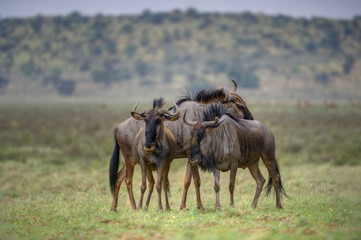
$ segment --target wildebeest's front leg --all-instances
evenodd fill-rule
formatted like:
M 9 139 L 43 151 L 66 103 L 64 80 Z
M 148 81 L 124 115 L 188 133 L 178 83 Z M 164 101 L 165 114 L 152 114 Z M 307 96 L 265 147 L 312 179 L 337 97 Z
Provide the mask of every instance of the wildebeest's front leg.
M 170 167 L 170 165 L 168 165 L 164 167 L 163 174 L 163 188 L 165 197 L 166 209 L 164 210 L 169 211 L 171 210 L 170 207 L 168 198 L 169 186 L 168 175 Z
M 191 172 L 193 176 L 193 179 L 195 187 L 196 192 L 197 206 L 198 209 L 203 210 L 205 209 L 202 204 L 201 200 L 200 191 L 200 186 L 201 182 L 199 174 L 198 166 L 191 166 Z
M 146 168 L 143 158 L 140 162 L 141 172 L 142 177 L 141 192 L 140 198 L 138 206 L 138 210 L 142 209 L 143 197 L 146 190 L 146 170 L 147 166 Z
M 148 194 L 146 202 L 146 209 L 148 209 L 151 196 L 154 188 L 154 184 L 155 182 L 153 176 L 152 170 L 148 168 L 146 170 L 146 174 L 148 182 Z
M 235 166 L 230 169 L 230 180 L 229 184 L 230 198 L 230 206 L 234 207 L 234 194 L 235 182 L 237 171 L 237 166 Z
M 164 163 L 163 163 L 158 167 L 157 176 L 157 180 L 156 187 L 158 194 L 158 211 L 159 211 L 163 210 L 161 198 L 162 181 L 163 177 Z
M 219 194 L 220 186 L 220 171 L 217 169 L 215 167 L 213 171 L 215 183 L 214 185 L 214 189 L 216 193 L 216 198 L 215 209 L 217 210 L 221 209 L 220 202 Z
M 191 178 L 192 176 L 190 163 L 188 160 L 187 164 L 185 177 L 184 181 L 184 185 L 183 194 L 181 202 L 180 210 L 186 209 L 186 203 L 187 193 L 191 182 Z
M 249 167 L 248 168 L 251 174 L 255 180 L 257 185 L 257 186 L 253 202 L 252 203 L 252 207 L 254 208 L 258 207 L 257 206 L 261 191 L 262 191 L 265 180 L 261 173 L 259 169 L 259 164 L 258 166 L 259 161 L 257 161 L 257 162 Z

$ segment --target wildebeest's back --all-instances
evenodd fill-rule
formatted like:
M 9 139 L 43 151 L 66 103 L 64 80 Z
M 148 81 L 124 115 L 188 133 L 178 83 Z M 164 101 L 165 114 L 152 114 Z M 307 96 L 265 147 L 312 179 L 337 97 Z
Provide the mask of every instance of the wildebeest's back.
M 238 167 L 245 168 L 255 163 L 266 149 L 265 140 L 265 135 L 269 135 L 265 126 L 256 120 L 243 120 L 235 121 L 227 116 L 224 116 L 225 120 L 221 125 L 214 130 L 206 134 L 205 138 L 201 145 L 202 153 L 205 156 L 213 155 L 216 168 L 223 171 L 229 170 L 233 164 L 238 164 Z
M 133 143 L 137 134 L 140 130 L 144 124 L 142 121 L 138 121 L 133 118 L 129 118 L 124 121 L 118 124 L 114 131 L 119 145 L 122 150 L 123 154 L 125 154 L 124 151 L 128 154 L 131 154 L 132 148 Z

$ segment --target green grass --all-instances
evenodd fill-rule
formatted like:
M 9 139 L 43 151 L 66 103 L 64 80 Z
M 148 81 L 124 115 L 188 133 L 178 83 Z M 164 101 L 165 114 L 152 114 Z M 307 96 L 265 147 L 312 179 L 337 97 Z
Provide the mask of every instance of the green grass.
M 358 239 L 361 234 L 361 174 L 359 134 L 358 124 L 361 119 L 361 111 L 352 108 L 330 110 L 319 107 L 301 110 L 290 106 L 269 108 L 257 106 L 251 107 L 256 118 L 262 121 L 274 132 L 277 142 L 277 155 L 285 188 L 291 199 L 283 198 L 283 210 L 276 209 L 274 195 L 260 199 L 257 209 L 252 209 L 251 204 L 255 190 L 255 183 L 248 170 L 239 169 L 236 182 L 234 209 L 229 206 L 228 173 L 221 173 L 221 198 L 222 210 L 214 211 L 215 196 L 213 188 L 213 176 L 209 173 L 201 173 L 201 193 L 205 211 L 196 210 L 194 187 L 190 188 L 187 204 L 189 211 L 179 211 L 186 161 L 182 159 L 174 160 L 170 173 L 171 193 L 170 201 L 172 212 L 158 212 L 156 204 L 157 196 L 154 192 L 148 211 L 131 211 L 126 188 L 123 183 L 120 193 L 118 213 L 110 212 L 111 198 L 108 181 L 108 165 L 113 146 L 112 130 L 116 124 L 127 117 L 130 107 L 107 106 L 84 104 L 72 106 L 68 105 L 9 105 L 0 105 L 0 210 L 0 239 L 193 239 L 304 239 Z M 139 200 L 140 186 L 139 166 L 137 165 L 134 180 L 135 199 Z M 261 162 L 261 170 L 264 176 L 269 177 Z

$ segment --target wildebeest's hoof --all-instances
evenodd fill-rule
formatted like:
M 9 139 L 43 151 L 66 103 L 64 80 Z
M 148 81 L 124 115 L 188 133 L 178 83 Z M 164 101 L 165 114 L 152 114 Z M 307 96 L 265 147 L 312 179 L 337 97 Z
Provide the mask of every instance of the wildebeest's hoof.
M 201 206 L 196 207 L 198 208 L 198 209 L 203 211 L 204 210 L 206 209 L 201 205 Z

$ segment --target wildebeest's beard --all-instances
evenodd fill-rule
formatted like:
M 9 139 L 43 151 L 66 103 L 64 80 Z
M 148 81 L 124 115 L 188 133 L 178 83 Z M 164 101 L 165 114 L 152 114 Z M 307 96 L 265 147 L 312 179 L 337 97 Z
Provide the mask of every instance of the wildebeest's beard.
M 190 157 L 190 161 L 191 165 L 201 166 L 199 167 L 204 171 L 213 171 L 214 169 L 214 158 L 212 154 L 208 155 L 204 155 L 202 154 L 201 143 L 205 136 L 205 128 L 202 128 L 197 131 L 192 133 L 192 140 L 190 152 L 191 156 Z
M 202 161 L 203 157 L 204 157 L 201 151 L 201 141 L 203 140 L 205 131 L 202 127 L 201 129 L 192 132 L 191 140 L 190 157 L 190 163 L 193 165 L 199 165 Z
M 162 135 L 161 130 L 162 132 L 162 121 L 160 117 L 157 117 L 155 111 L 153 110 L 151 114 L 149 114 L 145 120 L 145 136 L 144 149 L 148 155 L 149 154 L 156 153 L 161 151 L 162 149 L 161 143 L 161 139 L 160 139 Z

